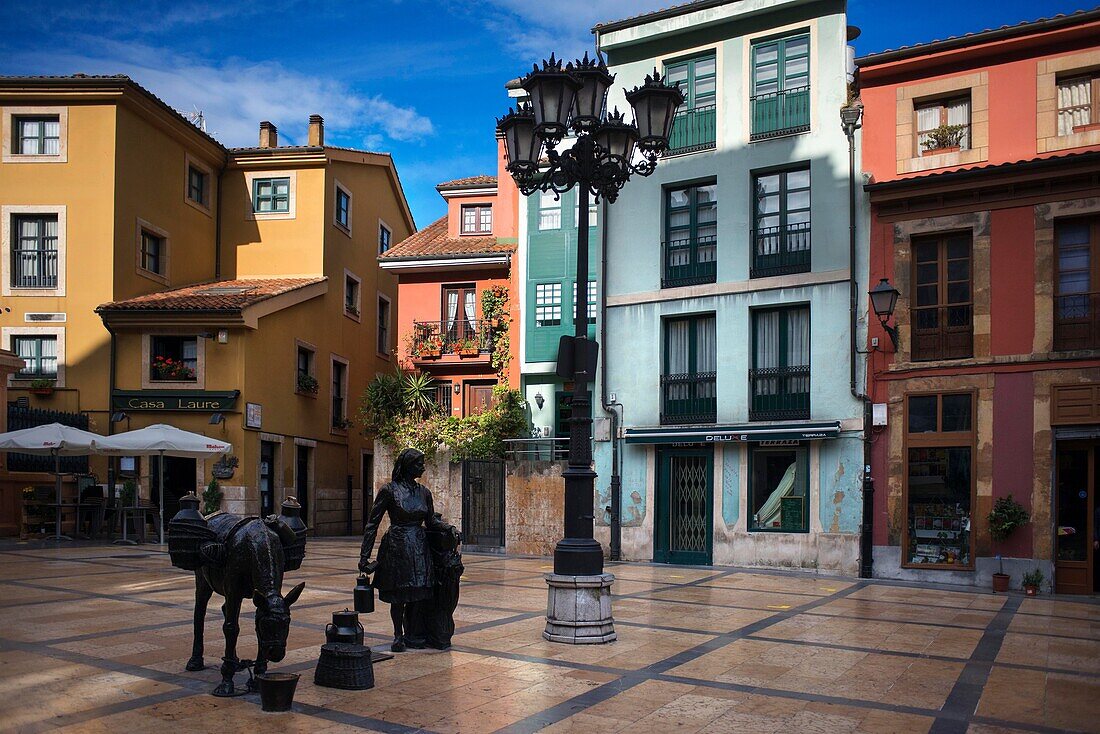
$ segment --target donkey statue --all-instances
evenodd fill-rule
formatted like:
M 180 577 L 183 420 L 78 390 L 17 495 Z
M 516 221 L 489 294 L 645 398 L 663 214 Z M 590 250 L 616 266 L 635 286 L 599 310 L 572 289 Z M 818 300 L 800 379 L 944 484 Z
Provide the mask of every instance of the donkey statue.
M 258 650 L 254 666 L 257 674 L 266 672 L 268 662 L 278 662 L 284 658 L 291 617 L 290 609 L 302 593 L 305 583 L 299 583 L 284 596 L 281 591 L 284 571 L 298 568 L 284 556 L 284 544 L 287 551 L 294 552 L 294 530 L 279 524 L 279 519 L 273 516 L 265 519 L 240 516 L 228 513 L 217 513 L 205 518 L 213 541 L 203 543 L 201 550 L 202 561 L 195 570 L 194 637 L 192 655 L 186 665 L 188 671 L 204 670 L 204 621 L 209 600 L 214 591 L 223 596 L 225 651 L 220 671 L 222 680 L 212 693 L 216 696 L 232 696 L 246 694 L 253 684 L 251 677 L 247 689 L 234 688 L 233 674 L 252 666 L 252 661 L 237 658 L 236 645 L 240 630 L 239 617 L 243 600 L 250 596 L 256 608 L 255 620 Z M 304 553 L 304 531 L 302 537 Z

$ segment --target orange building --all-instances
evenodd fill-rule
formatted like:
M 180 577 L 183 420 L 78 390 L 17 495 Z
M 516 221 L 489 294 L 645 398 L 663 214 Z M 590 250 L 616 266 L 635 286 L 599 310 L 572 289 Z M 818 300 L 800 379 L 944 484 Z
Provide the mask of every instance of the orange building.
M 874 575 L 987 586 L 1001 565 L 1018 587 L 1023 573 L 1038 568 L 1060 593 L 1100 592 L 1100 555 L 1093 550 L 1100 460 L 1100 11 L 1094 10 L 874 54 L 857 59 L 863 108 L 862 161 L 869 178 L 871 283 L 886 279 L 900 292 L 889 329 L 871 326 L 868 391 L 876 405 L 872 444 Z M 1030 521 L 1003 540 L 993 540 L 988 517 L 996 502 L 1010 496 L 1030 513 Z
M 519 362 L 511 358 L 519 339 L 517 269 L 514 265 L 518 209 L 518 191 L 507 174 L 498 177 L 481 175 L 440 183 L 436 188 L 448 205 L 447 214 L 379 256 L 380 269 L 398 274 L 397 355 L 403 367 L 429 373 L 437 383 L 437 402 L 454 416 L 466 416 L 487 407 L 495 384 L 519 385 Z

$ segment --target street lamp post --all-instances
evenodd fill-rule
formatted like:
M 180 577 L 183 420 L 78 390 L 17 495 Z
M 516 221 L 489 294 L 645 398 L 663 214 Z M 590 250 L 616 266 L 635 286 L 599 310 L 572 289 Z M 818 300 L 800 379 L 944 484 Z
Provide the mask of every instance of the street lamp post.
M 576 269 L 575 327 L 569 365 L 559 353 L 559 370 L 567 366 L 574 382 L 571 409 L 568 464 L 563 474 L 565 489 L 564 537 L 554 548 L 554 573 L 548 578 L 550 598 L 545 638 L 555 641 L 578 643 L 610 641 L 615 638 L 610 612 L 610 574 L 603 574 L 603 550 L 593 536 L 595 473 L 592 468 L 590 399 L 586 385 L 593 380 L 598 345 L 588 339 L 589 206 L 602 198 L 612 203 L 632 175 L 649 176 L 654 172 L 659 156 L 667 149 L 674 115 L 685 96 L 676 86 L 667 86 L 656 69 L 639 87 L 625 93 L 636 120 L 630 124 L 618 110 L 606 112 L 606 96 L 614 78 L 602 60 L 590 60 L 588 56 L 565 65 L 553 55 L 521 80 L 521 87 L 530 95 L 530 104 L 521 104 L 498 121 L 498 130 L 504 139 L 509 163 L 507 169 L 524 195 L 553 191 L 557 197 L 575 187 L 578 192 L 578 239 Z M 558 151 L 558 146 L 571 128 L 576 138 L 571 148 Z

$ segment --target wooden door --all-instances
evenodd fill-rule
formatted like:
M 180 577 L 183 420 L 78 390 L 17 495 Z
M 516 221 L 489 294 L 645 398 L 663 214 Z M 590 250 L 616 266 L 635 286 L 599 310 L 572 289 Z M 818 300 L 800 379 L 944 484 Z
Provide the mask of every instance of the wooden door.
M 466 397 L 465 416 L 473 415 L 487 410 L 492 405 L 492 393 L 495 383 L 466 383 Z
M 1057 468 L 1055 486 L 1055 592 L 1067 594 L 1090 594 L 1094 591 L 1093 572 L 1096 554 L 1093 547 L 1094 527 L 1094 514 L 1096 499 L 1096 445 L 1090 442 L 1059 442 L 1057 449 Z

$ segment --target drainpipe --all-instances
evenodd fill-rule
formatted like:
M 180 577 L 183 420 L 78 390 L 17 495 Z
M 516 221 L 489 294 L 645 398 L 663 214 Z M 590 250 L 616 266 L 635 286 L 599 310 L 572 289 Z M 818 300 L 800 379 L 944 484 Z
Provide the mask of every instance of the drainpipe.
M 619 427 L 622 422 L 620 412 L 625 413 L 622 404 L 617 401 L 611 402 L 607 401 L 607 364 L 609 353 L 605 346 L 600 364 L 600 392 L 602 408 L 610 417 L 611 427 L 611 467 L 610 490 L 611 497 L 610 514 L 610 560 L 615 561 L 621 560 L 621 480 L 619 438 Z M 603 281 L 606 287 L 607 279 L 607 266 L 608 229 L 606 217 L 608 208 L 605 200 L 601 200 L 600 220 L 603 224 L 601 231 L 601 260 L 603 271 Z M 600 309 L 599 322 L 605 334 L 607 310 L 606 288 L 600 288 L 599 292 L 600 296 Z
M 874 484 L 871 472 L 871 400 L 857 385 L 857 355 L 864 352 L 858 349 L 857 338 L 858 310 L 858 282 L 856 272 L 856 240 L 857 236 L 856 195 L 855 133 L 861 126 L 862 105 L 856 102 L 850 102 L 841 109 L 842 124 L 848 143 L 849 165 L 848 177 L 849 219 L 849 263 L 850 357 L 850 392 L 855 399 L 860 401 L 863 411 L 863 455 L 862 510 L 860 544 L 860 578 L 869 578 L 873 577 L 873 508 Z
M 226 162 L 218 172 L 215 220 L 216 231 L 215 232 L 215 254 L 214 277 L 216 281 L 221 279 L 221 239 L 222 217 L 222 193 L 223 175 L 228 164 L 228 152 L 226 155 Z

